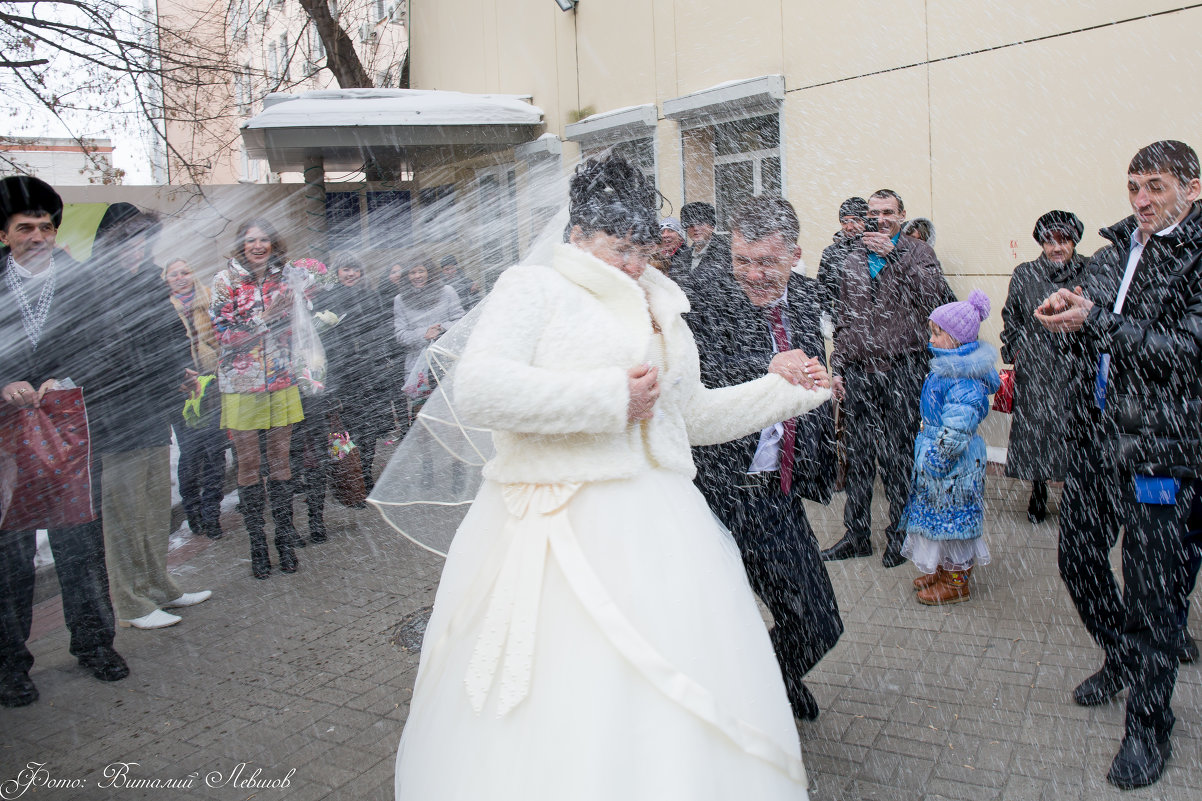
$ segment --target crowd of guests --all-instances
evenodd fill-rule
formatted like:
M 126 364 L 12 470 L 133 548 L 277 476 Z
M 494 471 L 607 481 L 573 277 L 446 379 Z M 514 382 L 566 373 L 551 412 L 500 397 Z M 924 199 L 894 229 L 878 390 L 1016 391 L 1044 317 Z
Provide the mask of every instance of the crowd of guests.
M 1001 383 L 998 351 L 978 336 L 992 304 L 979 288 L 958 301 L 934 252 L 935 228 L 929 218 L 908 219 L 901 194 L 885 188 L 840 204 L 836 232 L 813 279 L 803 274 L 797 213 L 784 198 L 752 197 L 721 222 L 710 203 L 685 203 L 678 217 L 648 218 L 653 191 L 622 159 L 608 158 L 580 167 L 570 223 L 553 276 L 515 271 L 490 305 L 470 343 L 465 395 L 496 432 L 498 456 L 484 472 L 542 486 L 545 466 L 565 469 L 545 480 L 585 483 L 634 475 L 631 500 L 656 483 L 665 493 L 696 465 L 696 487 L 732 536 L 751 586 L 772 612 L 771 644 L 794 718 L 813 721 L 820 708 L 802 678 L 839 639 L 843 626 L 825 563 L 874 554 L 871 501 L 878 476 L 888 503 L 881 560 L 886 569 L 912 561 L 917 601 L 937 606 L 968 601 L 972 572 L 992 560 L 984 532 L 986 446 L 978 430 Z M 75 656 L 100 679 L 117 680 L 129 671 L 112 648 L 112 624 L 158 629 L 181 619 L 167 610 L 204 602 L 212 593 L 183 591 L 166 572 L 166 533 L 170 512 L 167 451 L 172 429 L 180 449 L 178 484 L 191 531 L 218 539 L 226 445 L 233 443 L 241 515 L 255 578 L 297 571 L 304 540 L 293 523 L 293 495 L 307 499 L 309 542 L 322 543 L 331 429 L 343 426 L 358 446 L 370 490 L 376 440 L 410 420 L 405 390 L 423 366 L 423 353 L 483 296 L 452 256 L 392 265 L 374 289 L 354 253 L 290 262 L 285 242 L 268 219 L 250 218 L 238 228 L 229 260 L 206 287 L 182 260 L 153 265 L 158 217 L 127 204 L 112 204 L 100 225 L 89 266 L 76 265 L 53 246 L 63 204 L 51 186 L 22 176 L 0 182 L 3 240 L 4 402 L 28 410 L 70 378 L 88 390 L 97 520 L 50 531 Z M 1105 653 L 1105 664 L 1072 693 L 1077 704 L 1099 705 L 1129 687 L 1126 735 L 1107 778 L 1125 789 L 1155 782 L 1163 771 L 1174 721 L 1169 705 L 1178 664 L 1198 658 L 1186 626 L 1189 599 L 1202 558 L 1202 516 L 1195 478 L 1202 462 L 1197 412 L 1202 408 L 1202 214 L 1198 156 L 1184 143 L 1163 140 L 1138 151 L 1127 170 L 1132 216 L 1100 232 L 1111 243 L 1088 259 L 1076 251 L 1085 227 L 1073 212 L 1052 210 L 1037 219 L 1032 233 L 1041 255 L 1015 268 L 1002 314 L 1000 363 L 1013 365 L 1014 395 L 1006 475 L 1031 484 L 1027 515 L 1036 525 L 1048 518 L 1050 482 L 1061 482 L 1059 568 L 1084 624 Z M 1 531 L 0 568 L 4 570 L 0 703 L 14 707 L 35 701 L 28 649 L 32 531 Z M 840 448 L 846 457 L 843 537 L 822 550 L 807 520 L 804 501 L 830 502 Z M 599 366 L 595 383 L 568 383 L 503 351 L 509 341 L 530 359 Z M 319 374 L 294 352 L 318 320 L 327 369 Z M 627 337 L 634 326 L 649 342 L 586 338 L 585 311 L 598 301 L 591 324 Z M 563 319 L 531 301 L 533 287 L 562 293 Z M 117 288 L 98 314 L 88 290 L 103 273 Z M 99 344 L 83 361 L 70 339 L 80 330 L 96 330 Z M 1120 591 L 1107 560 L 1121 533 L 1124 582 Z M 611 369 L 624 355 L 643 354 L 616 385 Z M 613 439 L 618 429 L 642 432 L 639 448 Z M 622 273 L 641 287 L 633 313 Z M 697 389 L 692 382 L 688 339 L 695 344 Z M 528 455 L 544 449 L 550 462 L 531 466 Z M 271 510 L 275 563 L 265 532 Z M 730 398 L 757 398 L 737 411 Z M 693 445 L 687 469 L 679 450 Z
M 480 299 L 480 286 L 465 277 L 453 256 L 393 267 L 377 289 L 370 288 L 362 262 L 352 253 L 336 253 L 329 266 L 310 258 L 289 263 L 286 243 L 269 220 L 255 217 L 237 227 L 229 257 L 210 282 L 199 280 L 185 259 L 171 258 L 161 269 L 154 261 L 161 225 L 158 215 L 124 202 L 109 205 L 98 225 L 88 260 L 80 265 L 55 244 L 64 204 L 54 188 L 34 177 L 16 176 L 0 180 L 0 249 L 3 401 L 15 409 L 36 411 L 48 393 L 86 387 L 85 448 L 91 457 L 90 478 L 47 494 L 88 490 L 80 526 L 46 525 L 72 640 L 71 652 L 101 680 L 114 681 L 128 675 L 128 666 L 112 647 L 114 626 L 153 630 L 180 623 L 173 611 L 205 602 L 212 592 L 183 590 L 166 568 L 172 507 L 170 448 L 173 435 L 178 448 L 177 488 L 189 530 L 196 536 L 221 539 L 228 451 L 233 448 L 240 517 L 249 537 L 251 572 L 257 579 L 298 570 L 297 550 L 308 544 L 293 523 L 294 494 L 304 495 L 308 511 L 308 542 L 326 541 L 324 507 L 331 467 L 330 436 L 334 428 L 347 431 L 358 452 L 366 490 L 371 491 L 376 441 L 408 423 L 410 408 L 402 388 L 408 370 L 418 363 L 424 348 Z M 0 538 L 0 705 L 21 707 L 38 699 L 27 648 L 33 599 L 35 529 L 4 530 Z M 8 436 L 3 471 L 6 514 L 23 500 L 9 463 L 64 454 L 14 452 Z M 296 363 L 301 323 L 321 330 L 322 365 Z M 267 543 L 266 512 L 273 522 L 274 564 Z M 39 498 L 39 505 L 54 507 L 61 499 Z

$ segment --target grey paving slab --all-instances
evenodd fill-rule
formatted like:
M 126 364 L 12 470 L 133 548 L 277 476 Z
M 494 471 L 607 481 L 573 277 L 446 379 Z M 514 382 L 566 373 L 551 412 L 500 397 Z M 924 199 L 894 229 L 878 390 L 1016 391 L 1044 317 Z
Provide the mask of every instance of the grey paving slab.
M 260 581 L 252 579 L 237 516 L 225 521 L 229 536 L 201 548 L 176 570 L 187 587 L 214 589 L 212 601 L 184 611 L 181 625 L 158 632 L 119 631 L 117 645 L 134 672 L 115 685 L 96 682 L 69 656 L 65 630 L 52 629 L 31 643 L 41 701 L 25 709 L 0 711 L 0 781 L 14 777 L 29 762 L 43 762 L 54 777 L 86 779 L 89 790 L 42 789 L 35 798 L 256 799 L 391 799 L 395 750 L 410 701 L 418 654 L 402 646 L 418 614 L 432 603 L 441 562 L 385 529 L 371 510 L 349 510 L 330 504 L 330 542 L 300 550 L 301 572 Z M 1071 704 L 1070 689 L 1099 665 L 1100 656 L 1080 625 L 1057 576 L 1055 523 L 1032 526 L 1025 519 L 1026 486 L 990 476 L 987 530 L 994 561 L 974 574 L 974 598 L 958 606 L 931 610 L 915 603 L 907 567 L 885 570 L 874 557 L 829 566 L 847 630 L 842 640 L 806 679 L 824 709 L 819 719 L 799 728 L 814 800 L 870 799 L 1051 801 L 1065 799 L 1194 799 L 1202 782 L 1202 666 L 1182 666 L 1174 702 L 1178 720 L 1170 769 L 1155 788 L 1122 794 L 1103 779 L 1123 730 L 1122 703 L 1087 709 Z M 194 778 L 192 786 L 174 789 L 99 787 L 115 763 L 130 763 L 128 781 Z M 811 506 L 811 520 L 822 545 L 841 536 L 842 498 L 827 507 Z M 241 766 L 242 779 L 258 770 L 264 780 L 291 776 L 288 788 L 238 787 L 229 778 Z M 876 503 L 875 520 L 884 520 L 884 504 Z

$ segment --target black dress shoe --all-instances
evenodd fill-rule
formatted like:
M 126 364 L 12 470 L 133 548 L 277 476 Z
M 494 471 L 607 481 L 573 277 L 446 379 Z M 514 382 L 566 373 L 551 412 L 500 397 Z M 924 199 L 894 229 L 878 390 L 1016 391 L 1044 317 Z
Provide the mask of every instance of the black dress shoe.
M 849 534 L 845 534 L 836 544 L 822 551 L 820 555 L 823 561 L 838 561 L 853 558 L 870 556 L 873 551 L 870 539 L 857 540 Z
M 1159 780 L 1171 751 L 1170 739 L 1167 735 L 1162 739 L 1157 739 L 1152 733 L 1144 731 L 1136 734 L 1126 734 L 1107 775 L 1108 782 L 1121 789 L 1128 790 L 1150 785 Z
M 79 664 L 89 670 L 99 680 L 109 682 L 116 681 L 126 678 L 130 672 L 126 663 L 122 657 L 110 647 L 99 647 L 94 650 L 79 657 Z
M 1178 636 L 1176 651 L 1178 660 L 1181 664 L 1191 664 L 1199 659 L 1199 649 L 1197 643 L 1188 633 L 1185 629 L 1182 629 Z
M 820 712 L 817 702 L 807 687 L 802 683 L 798 682 L 799 691 L 798 697 L 790 699 L 793 709 L 794 717 L 801 720 L 810 721 L 816 720 L 819 716 Z
M 1107 661 L 1100 670 L 1083 681 L 1073 690 L 1073 698 L 1076 703 L 1083 706 L 1096 706 L 1107 702 L 1120 692 L 1126 685 L 1120 671 L 1112 667 Z
M 38 691 L 25 670 L 20 672 L 6 673 L 0 677 L 0 706 L 11 708 L 27 706 L 35 702 L 39 696 Z

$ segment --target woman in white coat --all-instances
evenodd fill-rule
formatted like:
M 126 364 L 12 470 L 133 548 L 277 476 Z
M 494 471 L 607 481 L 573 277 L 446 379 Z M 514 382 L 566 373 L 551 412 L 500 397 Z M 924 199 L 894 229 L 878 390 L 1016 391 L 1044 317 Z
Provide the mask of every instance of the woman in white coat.
M 812 409 L 829 398 L 826 372 L 794 351 L 778 355 L 766 376 L 739 386 L 710 390 L 701 385 L 696 347 L 682 317 L 689 304 L 671 280 L 645 265 L 658 239 L 657 193 L 639 171 L 618 157 L 583 163 L 571 180 L 569 242 L 556 247 L 551 265 L 513 267 L 503 274 L 483 309 L 454 376 L 455 405 L 471 424 L 492 428 L 497 455 L 485 465 L 483 486 L 451 545 L 425 638 L 414 694 L 397 758 L 396 797 L 405 801 L 717 799 L 805 799 L 806 783 L 797 733 L 779 668 L 734 543 L 694 487 L 690 446 L 726 441 Z

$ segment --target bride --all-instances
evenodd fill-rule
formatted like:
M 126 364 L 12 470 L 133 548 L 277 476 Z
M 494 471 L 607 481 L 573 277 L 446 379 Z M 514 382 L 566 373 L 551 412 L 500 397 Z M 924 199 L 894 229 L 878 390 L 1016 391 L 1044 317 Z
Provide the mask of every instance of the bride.
M 776 658 L 734 543 L 694 487 L 690 447 L 738 438 L 826 402 L 830 381 L 821 367 L 807 367 L 798 350 L 778 355 L 765 376 L 741 385 L 709 391 L 700 384 L 697 349 L 682 317 L 689 304 L 672 281 L 646 265 L 658 239 L 657 192 L 640 172 L 622 159 L 611 157 L 581 163 L 571 180 L 568 242 L 556 246 L 551 265 L 512 267 L 501 276 L 469 338 L 452 384 L 456 405 L 467 420 L 492 430 L 496 454 L 484 467 L 484 483 L 452 542 L 424 640 L 415 690 L 396 760 L 397 801 L 685 799 L 805 799 L 807 786 L 798 737 Z

